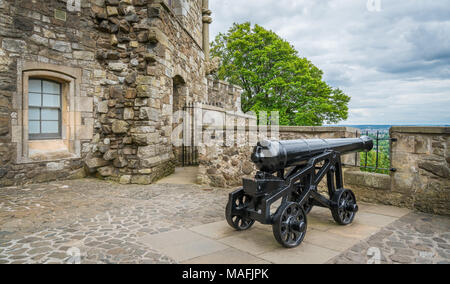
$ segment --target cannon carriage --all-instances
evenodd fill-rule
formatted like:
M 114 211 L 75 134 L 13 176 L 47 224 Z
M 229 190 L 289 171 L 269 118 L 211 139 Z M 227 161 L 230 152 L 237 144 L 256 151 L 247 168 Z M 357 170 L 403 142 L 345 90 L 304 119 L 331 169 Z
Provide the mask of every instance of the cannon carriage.
M 289 248 L 296 247 L 301 244 L 305 236 L 307 228 L 307 215 L 314 206 L 329 208 L 335 221 L 342 226 L 352 223 L 358 209 L 355 195 L 352 191 L 344 188 L 342 172 L 341 155 L 359 151 L 370 151 L 373 147 L 373 142 L 368 136 L 359 138 L 323 139 L 276 141 L 265 140 L 258 143 L 253 151 L 251 159 L 259 170 L 253 179 L 243 179 L 243 188 L 230 193 L 228 203 L 226 207 L 226 219 L 229 225 L 235 229 L 240 231 L 249 229 L 255 221 L 272 226 L 274 237 L 283 246 Z M 318 189 L 319 183 L 327 176 L 328 197 L 321 194 Z M 275 212 L 271 214 L 271 205 L 281 200 L 281 204 Z

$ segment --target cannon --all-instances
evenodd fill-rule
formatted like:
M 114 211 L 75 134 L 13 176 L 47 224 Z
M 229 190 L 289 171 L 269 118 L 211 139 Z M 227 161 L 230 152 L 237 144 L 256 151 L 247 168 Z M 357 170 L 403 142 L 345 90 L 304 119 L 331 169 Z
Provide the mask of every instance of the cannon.
M 299 246 L 305 237 L 307 228 L 307 215 L 314 206 L 329 208 L 334 220 L 341 225 L 347 225 L 352 223 L 358 210 L 355 194 L 350 189 L 345 189 L 343 183 L 341 155 L 361 151 L 370 151 L 373 147 L 373 140 L 366 136 L 359 138 L 321 139 L 277 141 L 265 140 L 259 142 L 254 148 L 251 159 L 256 166 L 258 171 L 253 179 L 243 178 L 243 187 L 231 193 L 226 208 L 226 219 L 229 225 L 239 231 L 247 230 L 257 221 L 263 224 L 271 225 L 275 239 L 284 247 L 291 248 Z M 318 191 L 319 184 L 326 175 L 328 197 Z M 276 210 L 272 209 L 277 203 L 281 203 Z

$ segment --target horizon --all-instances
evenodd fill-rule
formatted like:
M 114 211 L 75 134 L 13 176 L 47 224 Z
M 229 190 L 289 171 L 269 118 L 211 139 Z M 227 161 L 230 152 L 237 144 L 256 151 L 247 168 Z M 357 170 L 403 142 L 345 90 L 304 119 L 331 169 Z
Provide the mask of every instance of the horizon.
M 450 124 L 335 124 L 333 125 L 322 125 L 325 126 L 428 126 L 445 127 L 450 126 Z

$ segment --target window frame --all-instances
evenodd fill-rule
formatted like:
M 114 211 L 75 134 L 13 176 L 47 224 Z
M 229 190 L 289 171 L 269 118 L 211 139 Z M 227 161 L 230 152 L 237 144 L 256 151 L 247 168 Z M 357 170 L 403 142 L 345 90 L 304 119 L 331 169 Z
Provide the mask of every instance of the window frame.
M 39 121 L 40 127 L 40 134 L 32 134 L 28 132 L 28 139 L 31 141 L 39 140 L 60 139 L 62 138 L 62 106 L 63 84 L 57 81 L 39 77 L 28 77 L 28 83 L 32 80 L 39 80 L 41 84 L 40 100 L 41 100 L 39 107 L 35 106 L 31 106 L 28 101 L 28 110 L 35 109 L 39 109 L 39 120 L 34 120 L 28 119 L 28 125 L 32 121 Z M 59 106 L 55 107 L 43 106 L 43 97 L 45 93 L 43 87 L 44 81 L 60 85 L 59 86 L 59 94 L 49 94 L 52 95 L 59 95 Z M 58 133 L 42 133 L 42 121 L 56 121 L 54 120 L 48 120 L 42 119 L 42 111 L 46 109 L 51 110 L 58 110 Z M 30 91 L 28 88 L 28 95 L 29 97 Z M 32 93 L 36 92 L 31 92 Z

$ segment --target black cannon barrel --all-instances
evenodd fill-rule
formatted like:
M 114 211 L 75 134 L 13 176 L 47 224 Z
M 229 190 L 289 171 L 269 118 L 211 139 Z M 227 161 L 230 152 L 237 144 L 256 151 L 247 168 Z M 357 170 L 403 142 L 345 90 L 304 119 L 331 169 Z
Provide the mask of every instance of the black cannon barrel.
M 251 158 L 252 160 L 260 171 L 271 173 L 293 166 L 302 164 L 306 161 L 315 156 L 329 150 L 333 150 L 342 154 L 346 154 L 359 151 L 370 151 L 373 147 L 373 140 L 366 136 L 359 138 L 323 139 L 307 139 L 278 141 L 264 140 L 258 143 L 254 150 Z

